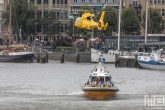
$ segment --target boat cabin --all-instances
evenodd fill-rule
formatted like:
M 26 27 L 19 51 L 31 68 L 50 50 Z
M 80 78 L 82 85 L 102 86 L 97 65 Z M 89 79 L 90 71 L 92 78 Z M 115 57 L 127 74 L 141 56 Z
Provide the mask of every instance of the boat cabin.
M 102 64 L 98 64 L 100 65 L 96 67 L 92 70 L 88 80 L 86 84 L 84 85 L 95 86 L 104 86 L 105 88 L 106 85 L 111 86 L 113 86 L 113 84 L 111 80 L 112 79 L 110 73 L 109 75 L 109 71 L 107 71 L 105 66 L 102 66 Z

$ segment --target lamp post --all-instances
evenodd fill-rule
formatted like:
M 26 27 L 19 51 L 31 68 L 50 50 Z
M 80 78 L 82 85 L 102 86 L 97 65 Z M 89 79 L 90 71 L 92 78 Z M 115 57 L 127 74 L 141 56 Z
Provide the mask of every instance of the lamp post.
M 69 17 L 70 20 L 73 20 L 73 32 L 72 34 L 73 38 L 73 42 L 75 40 L 74 37 L 74 18 L 72 14 L 70 14 Z

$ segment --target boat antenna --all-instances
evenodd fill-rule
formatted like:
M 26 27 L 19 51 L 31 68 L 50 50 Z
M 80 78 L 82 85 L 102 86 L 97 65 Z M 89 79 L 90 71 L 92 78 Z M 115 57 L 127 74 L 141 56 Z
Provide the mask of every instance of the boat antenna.
M 12 0 L 10 0 L 10 12 L 9 25 L 9 31 L 8 42 L 8 46 L 10 46 L 11 36 L 11 28 L 12 18 L 11 13 L 12 15 Z

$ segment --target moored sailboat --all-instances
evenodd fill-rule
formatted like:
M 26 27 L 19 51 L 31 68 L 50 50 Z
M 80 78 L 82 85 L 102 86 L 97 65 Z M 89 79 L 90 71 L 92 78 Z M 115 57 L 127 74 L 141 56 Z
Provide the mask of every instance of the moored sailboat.
M 9 27 L 9 34 L 8 41 L 8 45 L 4 46 L 0 46 L 0 62 L 24 62 L 28 61 L 32 62 L 34 57 L 34 54 L 31 50 L 30 52 L 30 47 L 24 44 L 20 44 L 10 45 L 11 40 L 10 42 L 11 32 L 12 34 L 11 29 L 11 25 L 12 15 L 11 17 L 12 9 L 11 11 L 12 5 L 12 0 L 10 0 L 10 12 Z

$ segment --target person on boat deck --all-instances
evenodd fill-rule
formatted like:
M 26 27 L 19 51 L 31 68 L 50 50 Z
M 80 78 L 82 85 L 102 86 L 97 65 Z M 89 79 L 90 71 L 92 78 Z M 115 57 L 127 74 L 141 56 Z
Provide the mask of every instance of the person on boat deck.
M 87 85 L 89 85 L 89 80 L 88 78 Z
M 97 86 L 100 81 L 100 77 L 97 77 L 96 80 L 96 84 Z

